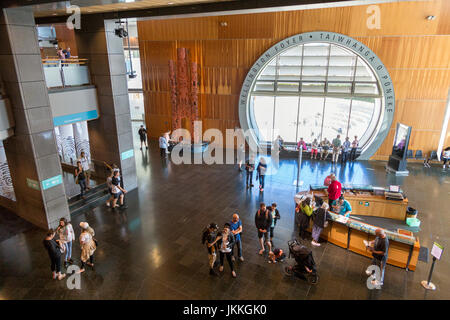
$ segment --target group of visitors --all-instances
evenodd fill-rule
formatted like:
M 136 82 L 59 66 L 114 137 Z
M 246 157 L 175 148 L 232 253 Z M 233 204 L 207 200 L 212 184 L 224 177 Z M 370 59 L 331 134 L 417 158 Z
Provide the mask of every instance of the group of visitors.
M 209 259 L 209 263 L 210 275 L 217 275 L 214 269 L 217 258 L 217 253 L 219 256 L 219 272 L 223 272 L 224 268 L 224 260 L 226 259 L 230 268 L 233 277 L 237 276 L 235 271 L 234 264 L 236 260 L 234 253 L 237 247 L 237 257 L 242 263 L 244 260 L 242 246 L 242 237 L 243 227 L 239 216 L 236 212 L 232 217 L 231 221 L 224 224 L 223 228 L 219 232 L 219 228 L 216 223 L 212 223 L 203 231 L 202 238 L 202 244 L 206 245 Z M 259 208 L 255 215 L 255 225 L 257 229 L 258 238 L 261 246 L 259 253 L 261 256 L 265 251 L 265 244 L 267 244 L 270 260 L 279 259 L 283 253 L 277 250 L 275 254 L 272 252 L 274 232 L 277 220 L 281 218 L 275 202 L 269 208 L 262 202 Z
M 265 177 L 267 173 L 267 163 L 265 159 L 266 158 L 260 157 L 259 162 L 256 168 L 256 178 L 259 182 L 259 188 L 260 192 L 264 192 L 265 181 Z M 252 156 L 246 161 L 245 165 L 246 175 L 246 187 L 249 188 L 253 187 L 253 173 L 255 170 L 255 160 L 253 156 Z
M 319 155 L 319 160 L 326 160 L 331 149 L 332 157 L 332 163 L 338 163 L 339 154 L 341 154 L 341 162 L 353 161 L 356 159 L 356 155 L 359 144 L 359 141 L 356 135 L 351 143 L 349 137 L 346 137 L 344 142 L 342 142 L 339 135 L 330 142 L 326 137 L 321 141 L 320 143 L 316 137 L 310 144 L 311 159 L 317 159 Z M 308 146 L 306 141 L 301 137 L 297 144 L 297 150 L 308 151 Z M 285 149 L 283 145 L 284 142 L 281 136 L 278 136 L 275 143 L 277 144 L 279 150 L 283 150 Z
M 52 278 L 60 280 L 64 279 L 66 275 L 62 271 L 62 265 L 61 260 L 64 256 L 64 266 L 66 269 L 69 264 L 74 264 L 74 260 L 72 258 L 72 251 L 73 243 L 76 238 L 72 225 L 66 218 L 61 218 L 59 225 L 56 229 L 49 229 L 43 242 L 44 246 L 48 252 L 51 264 Z M 80 233 L 79 240 L 81 252 L 80 259 L 81 264 L 79 272 L 81 273 L 85 271 L 86 264 L 92 268 L 94 267 L 94 253 L 97 247 L 97 240 L 94 238 L 95 234 L 94 230 L 91 228 L 87 222 L 81 222 L 80 225 L 81 232 Z
M 65 48 L 67 49 L 62 49 L 60 46 L 57 51 L 57 54 L 58 58 L 62 60 L 71 58 L 71 51 L 70 47 Z

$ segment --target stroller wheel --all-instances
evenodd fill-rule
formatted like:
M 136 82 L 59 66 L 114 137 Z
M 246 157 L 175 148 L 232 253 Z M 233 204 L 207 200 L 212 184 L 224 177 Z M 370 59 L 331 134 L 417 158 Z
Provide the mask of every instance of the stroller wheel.
M 310 275 L 306 276 L 306 281 L 307 279 L 308 284 L 315 285 L 318 283 L 319 277 L 317 274 L 313 274 L 315 275 Z
M 285 266 L 287 267 L 282 267 L 282 268 L 284 275 L 292 277 L 294 273 L 293 270 L 294 269 L 290 266 Z

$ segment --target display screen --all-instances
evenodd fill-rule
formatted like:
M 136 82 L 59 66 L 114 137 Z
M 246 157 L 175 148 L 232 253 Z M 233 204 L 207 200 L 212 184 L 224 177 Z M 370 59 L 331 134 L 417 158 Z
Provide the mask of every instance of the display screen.
M 406 142 L 408 138 L 409 127 L 405 125 L 399 123 L 397 127 L 397 130 L 394 142 L 393 151 L 393 155 L 395 155 L 401 158 L 403 158 L 405 151 L 407 147 Z

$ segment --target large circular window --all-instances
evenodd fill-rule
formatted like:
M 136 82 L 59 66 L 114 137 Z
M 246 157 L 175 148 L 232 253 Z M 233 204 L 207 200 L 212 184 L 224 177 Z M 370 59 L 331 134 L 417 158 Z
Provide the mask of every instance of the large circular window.
M 391 81 L 386 69 L 372 51 L 354 39 L 334 33 L 314 32 L 294 36 L 279 42 L 260 57 L 248 74 L 241 91 L 240 108 L 241 125 L 244 129 L 253 128 L 252 133 L 247 138 L 253 139 L 259 144 L 271 143 L 279 134 L 286 142 L 296 142 L 301 138 L 310 143 L 315 139 L 320 141 L 326 138 L 330 141 L 340 133 L 341 138 L 358 136 L 362 150 L 361 158 L 369 158 L 378 148 L 386 136 L 392 120 L 395 100 Z

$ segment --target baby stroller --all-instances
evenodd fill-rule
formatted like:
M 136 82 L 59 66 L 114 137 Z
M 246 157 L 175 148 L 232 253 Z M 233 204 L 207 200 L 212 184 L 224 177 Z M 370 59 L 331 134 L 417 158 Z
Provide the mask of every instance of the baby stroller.
M 305 280 L 310 284 L 314 285 L 318 283 L 319 277 L 316 271 L 315 262 L 311 250 L 305 246 L 299 243 L 297 239 L 293 239 L 295 240 L 288 241 L 289 251 L 289 258 L 293 256 L 297 264 L 293 266 L 284 267 L 284 271 L 286 275 L 291 276 L 295 275 Z

